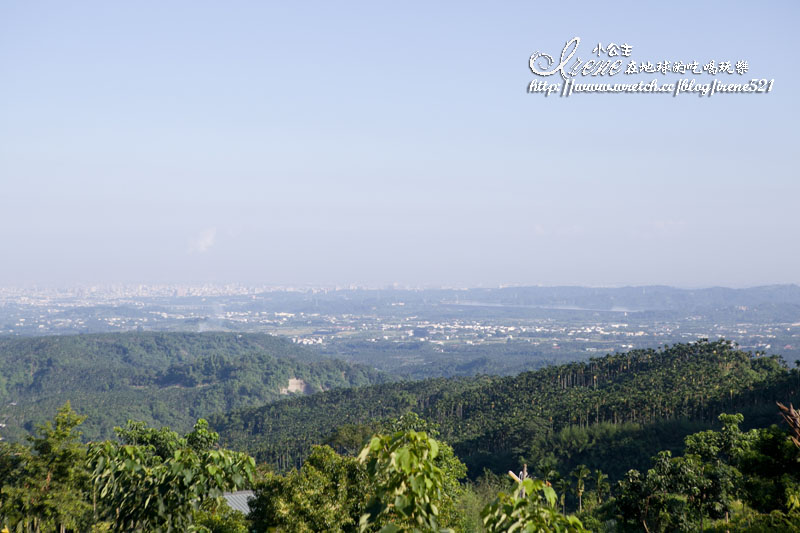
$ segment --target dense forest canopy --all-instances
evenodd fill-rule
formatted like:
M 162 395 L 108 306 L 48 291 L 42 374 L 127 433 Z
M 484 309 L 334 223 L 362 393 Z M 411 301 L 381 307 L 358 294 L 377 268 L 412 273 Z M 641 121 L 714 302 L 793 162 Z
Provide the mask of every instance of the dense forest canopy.
M 777 357 L 743 352 L 727 341 L 700 342 L 654 350 L 638 350 L 501 378 L 491 377 L 428 380 L 406 383 L 389 383 L 347 390 L 336 390 L 214 416 L 210 421 L 228 445 L 247 451 L 281 469 L 299 465 L 312 444 L 329 441 L 345 449 L 375 421 L 412 411 L 440 425 L 443 438 L 453 445 L 474 478 L 486 468 L 501 471 L 518 467 L 522 461 L 537 462 L 546 455 L 569 464 L 582 459 L 619 477 L 630 467 L 643 467 L 654 453 L 663 448 L 681 450 L 683 436 L 700 429 L 714 427 L 720 412 L 742 411 L 750 424 L 768 425 L 779 421 L 773 401 L 795 401 L 800 378 L 796 370 L 789 371 Z M 557 451 L 545 452 L 548 444 L 558 444 Z M 332 413 L 339 428 L 330 427 Z
M 28 338 L 0 337 L 0 421 L 8 426 L 1 431 L 8 438 L 19 438 L 52 415 L 66 400 L 89 417 L 83 428 L 84 437 L 93 439 L 111 436 L 111 429 L 131 418 L 157 425 L 167 425 L 186 432 L 197 418 L 245 406 L 257 406 L 292 394 L 288 381 L 295 378 L 298 392 L 310 392 L 384 382 L 387 376 L 365 366 L 329 359 L 285 339 L 264 334 L 206 333 L 137 333 L 54 336 Z
M 526 469 L 509 479 L 486 473 L 478 483 L 460 483 L 467 469 L 447 443 L 439 439 L 437 425 L 412 413 L 376 425 L 376 435 L 366 438 L 357 457 L 337 454 L 330 446 L 314 446 L 300 468 L 280 475 L 245 454 L 218 447 L 218 436 L 202 418 L 183 438 L 167 428 L 156 429 L 135 421 L 115 429 L 118 439 L 82 444 L 79 427 L 85 418 L 75 413 L 67 403 L 29 439 L 30 445 L 0 443 L 0 524 L 19 532 L 66 531 L 193 531 L 207 533 L 285 532 L 373 533 L 472 532 L 665 532 L 797 531 L 800 526 L 800 413 L 778 403 L 791 432 L 774 426 L 742 432 L 742 414 L 720 414 L 720 431 L 703 431 L 686 436 L 683 456 L 661 450 L 643 472 L 631 468 L 621 480 L 612 484 L 604 471 L 580 464 L 570 471 L 560 471 L 547 462 L 538 464 L 536 477 L 529 477 Z M 222 497 L 223 491 L 252 487 L 248 514 L 230 508 Z
M 77 414 L 67 402 L 51 421 L 33 429 L 27 445 L 9 440 L 0 443 L 0 521 L 23 531 L 143 531 L 194 530 L 211 532 L 282 531 L 527 531 L 785 531 L 800 528 L 800 413 L 783 406 L 784 425 L 776 402 L 797 403 L 800 369 L 789 369 L 779 357 L 742 351 L 728 341 L 706 341 L 610 355 L 505 377 L 481 376 L 391 383 L 380 373 L 318 356 L 284 340 L 267 336 L 139 333 L 118 336 L 92 335 L 63 338 L 3 339 L 3 401 L 8 414 L 31 413 L 69 397 L 88 406 L 89 417 Z M 185 437 L 167 427 L 150 427 L 147 395 L 171 403 Z M 220 498 L 222 491 L 250 487 L 255 494 L 249 516 L 229 509 Z M 277 399 L 286 381 L 303 378 L 313 390 L 254 407 L 235 407 Z M 87 442 L 82 430 L 112 436 L 111 420 L 121 420 L 112 440 Z M 204 419 L 183 430 L 190 415 L 216 412 L 207 424 Z M 503 472 L 529 472 L 515 483 Z

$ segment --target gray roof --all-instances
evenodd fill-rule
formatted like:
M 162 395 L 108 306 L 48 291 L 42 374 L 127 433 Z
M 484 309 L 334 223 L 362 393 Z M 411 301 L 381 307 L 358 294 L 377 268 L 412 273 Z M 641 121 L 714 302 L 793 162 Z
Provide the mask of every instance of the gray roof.
M 254 494 L 252 490 L 241 490 L 243 491 L 227 492 L 222 495 L 231 509 L 237 510 L 243 512 L 246 516 L 250 511 L 248 501 L 252 498 L 254 498 Z

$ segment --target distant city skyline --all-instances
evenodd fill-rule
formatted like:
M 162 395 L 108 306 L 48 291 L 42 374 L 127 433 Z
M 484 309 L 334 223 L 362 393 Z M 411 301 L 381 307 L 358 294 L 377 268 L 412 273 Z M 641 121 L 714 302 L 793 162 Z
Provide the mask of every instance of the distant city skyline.
M 492 3 L 312 4 L 151 2 L 133 4 L 4 2 L 0 11 L 0 286 L 69 286 L 123 283 L 236 283 L 249 286 L 496 287 L 501 285 L 731 287 L 800 283 L 800 182 L 797 178 L 798 72 L 792 67 L 800 5 L 786 0 L 765 3 L 676 1 L 666 4 L 575 2 L 565 14 L 558 5 L 523 2 Z M 557 57 L 574 36 L 581 37 L 580 57 L 590 60 L 596 44 L 628 43 L 636 60 L 747 60 L 747 75 L 732 74 L 724 80 L 775 79 L 770 94 L 663 95 L 649 94 L 577 94 L 567 98 L 526 93 L 534 78 L 527 60 L 536 51 Z M 640 80 L 713 79 L 710 75 L 646 74 Z

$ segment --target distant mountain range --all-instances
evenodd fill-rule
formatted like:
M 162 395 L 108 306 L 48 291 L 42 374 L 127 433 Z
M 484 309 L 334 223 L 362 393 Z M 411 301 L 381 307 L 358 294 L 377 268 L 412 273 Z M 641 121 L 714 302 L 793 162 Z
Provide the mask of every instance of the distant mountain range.
M 702 309 L 716 309 L 734 306 L 783 305 L 800 306 L 800 285 L 771 285 L 758 287 L 739 289 L 717 287 L 698 289 L 681 289 L 665 286 L 651 286 L 610 288 L 564 287 L 513 287 L 497 289 L 471 289 L 465 292 L 479 302 L 515 305 L 550 306 L 566 308 L 575 307 L 588 309 L 642 311 L 680 311 L 685 312 Z
M 767 312 L 771 314 L 792 315 L 800 319 L 800 285 L 772 285 L 738 289 L 719 287 L 695 289 L 683 289 L 665 286 L 651 286 L 600 288 L 574 286 L 449 289 L 384 289 L 363 289 L 324 291 L 261 293 L 248 307 L 294 312 L 357 313 L 378 310 L 389 313 L 401 311 L 391 307 L 402 302 L 404 313 L 413 309 L 428 314 L 448 313 L 447 308 L 489 306 L 494 314 L 512 310 L 515 314 L 525 314 L 539 310 L 570 311 L 630 312 L 687 316 L 694 313 Z

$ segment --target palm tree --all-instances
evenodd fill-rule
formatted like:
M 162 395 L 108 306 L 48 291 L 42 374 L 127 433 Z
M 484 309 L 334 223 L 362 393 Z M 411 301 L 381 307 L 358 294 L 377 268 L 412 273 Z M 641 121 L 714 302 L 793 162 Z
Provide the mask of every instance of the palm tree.
M 579 504 L 579 512 L 582 512 L 582 496 L 584 492 L 585 488 L 585 479 L 590 475 L 590 471 L 585 465 L 581 464 L 574 469 L 571 474 L 576 480 L 575 494 L 577 495 Z
M 566 514 L 565 497 L 567 491 L 570 487 L 570 484 L 568 480 L 564 478 L 558 478 L 553 482 L 553 486 L 559 494 L 559 500 L 561 504 L 562 508 L 562 513 Z
M 608 481 L 608 476 L 600 471 L 602 470 L 597 469 L 594 473 L 595 490 L 597 494 L 598 500 L 598 504 L 602 504 L 602 500 L 604 493 L 605 495 L 609 489 L 610 491 L 610 485 Z
M 557 470 L 558 461 L 553 456 L 549 455 L 544 457 L 538 462 L 537 467 L 538 474 L 540 478 L 547 482 L 557 478 L 559 474 Z

